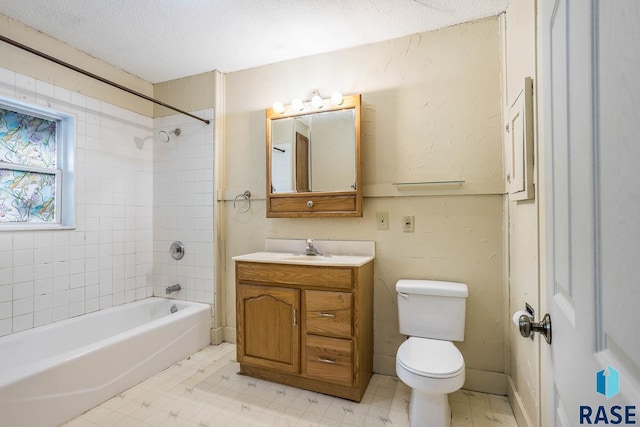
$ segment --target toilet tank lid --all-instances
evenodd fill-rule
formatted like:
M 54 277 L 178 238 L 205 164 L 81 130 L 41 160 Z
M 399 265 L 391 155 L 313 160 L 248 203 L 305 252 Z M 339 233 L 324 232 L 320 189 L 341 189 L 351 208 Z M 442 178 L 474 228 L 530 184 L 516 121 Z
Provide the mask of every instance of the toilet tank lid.
M 468 297 L 468 289 L 466 284 L 454 282 L 423 280 L 401 279 L 396 283 L 396 291 L 408 294 L 413 294 L 456 297 Z

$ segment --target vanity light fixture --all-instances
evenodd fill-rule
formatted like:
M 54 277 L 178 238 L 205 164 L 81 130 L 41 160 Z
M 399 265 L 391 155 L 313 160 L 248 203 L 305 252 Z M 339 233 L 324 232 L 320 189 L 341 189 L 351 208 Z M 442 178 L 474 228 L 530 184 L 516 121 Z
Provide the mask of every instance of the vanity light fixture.
M 340 106 L 344 101 L 343 95 L 339 92 L 334 92 L 329 99 L 323 99 L 317 89 L 314 89 L 310 100 L 306 102 L 300 98 L 296 98 L 291 101 L 290 107 L 285 106 L 281 101 L 275 101 L 272 107 L 274 113 L 279 114 L 284 114 L 289 109 L 295 113 L 305 110 L 305 107 L 311 107 L 316 110 L 319 110 L 329 105 L 334 106 Z
M 285 108 L 282 102 L 281 102 L 278 101 L 273 104 L 273 109 L 275 113 L 280 114 L 284 113 L 285 112 Z
M 304 108 L 304 104 L 302 100 L 298 98 L 294 98 L 296 99 L 293 99 L 291 104 L 292 108 L 296 111 L 302 111 Z
M 323 100 L 320 96 L 318 91 L 314 89 L 313 94 L 313 95 L 311 99 L 311 103 L 314 108 L 319 109 L 323 107 Z
M 336 105 L 334 106 L 341 105 L 343 102 L 343 97 L 341 93 L 336 91 L 336 92 L 333 93 L 331 97 L 331 101 L 332 105 Z

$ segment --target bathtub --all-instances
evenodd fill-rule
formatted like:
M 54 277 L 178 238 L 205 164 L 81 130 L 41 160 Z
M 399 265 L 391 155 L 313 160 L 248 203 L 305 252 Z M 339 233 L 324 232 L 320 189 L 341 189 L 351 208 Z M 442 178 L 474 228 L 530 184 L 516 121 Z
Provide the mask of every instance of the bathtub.
M 149 298 L 139 301 L 81 316 L 6 336 L 0 338 L 0 425 L 13 427 L 56 426 L 80 414 L 168 367 L 174 363 L 208 345 L 211 310 L 209 305 L 161 298 Z M 171 314 L 171 307 L 174 303 L 179 310 Z

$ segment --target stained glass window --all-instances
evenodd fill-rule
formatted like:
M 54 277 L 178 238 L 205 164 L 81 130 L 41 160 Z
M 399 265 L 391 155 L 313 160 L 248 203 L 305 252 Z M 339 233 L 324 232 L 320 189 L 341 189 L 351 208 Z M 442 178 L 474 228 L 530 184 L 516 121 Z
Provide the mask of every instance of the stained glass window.
M 0 159 L 9 163 L 50 168 L 56 168 L 56 121 L 49 120 L 28 115 L 5 109 L 0 108 Z
M 61 177 L 57 159 L 58 143 L 57 139 L 58 121 L 36 116 L 6 108 L 0 106 L 0 223 L 55 223 L 59 221 L 57 214 L 57 195 Z

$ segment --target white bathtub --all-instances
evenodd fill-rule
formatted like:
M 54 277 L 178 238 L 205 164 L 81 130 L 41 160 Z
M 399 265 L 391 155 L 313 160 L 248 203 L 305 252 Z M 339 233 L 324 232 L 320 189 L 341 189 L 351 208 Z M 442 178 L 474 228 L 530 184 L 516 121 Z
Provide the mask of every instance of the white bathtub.
M 161 298 L 149 298 L 143 300 L 104 310 L 10 335 L 0 338 L 0 425 L 14 427 L 24 426 L 35 427 L 57 426 L 168 367 L 172 364 L 208 345 L 211 310 L 209 305 Z M 169 312 L 175 303 L 179 310 L 175 313 Z

